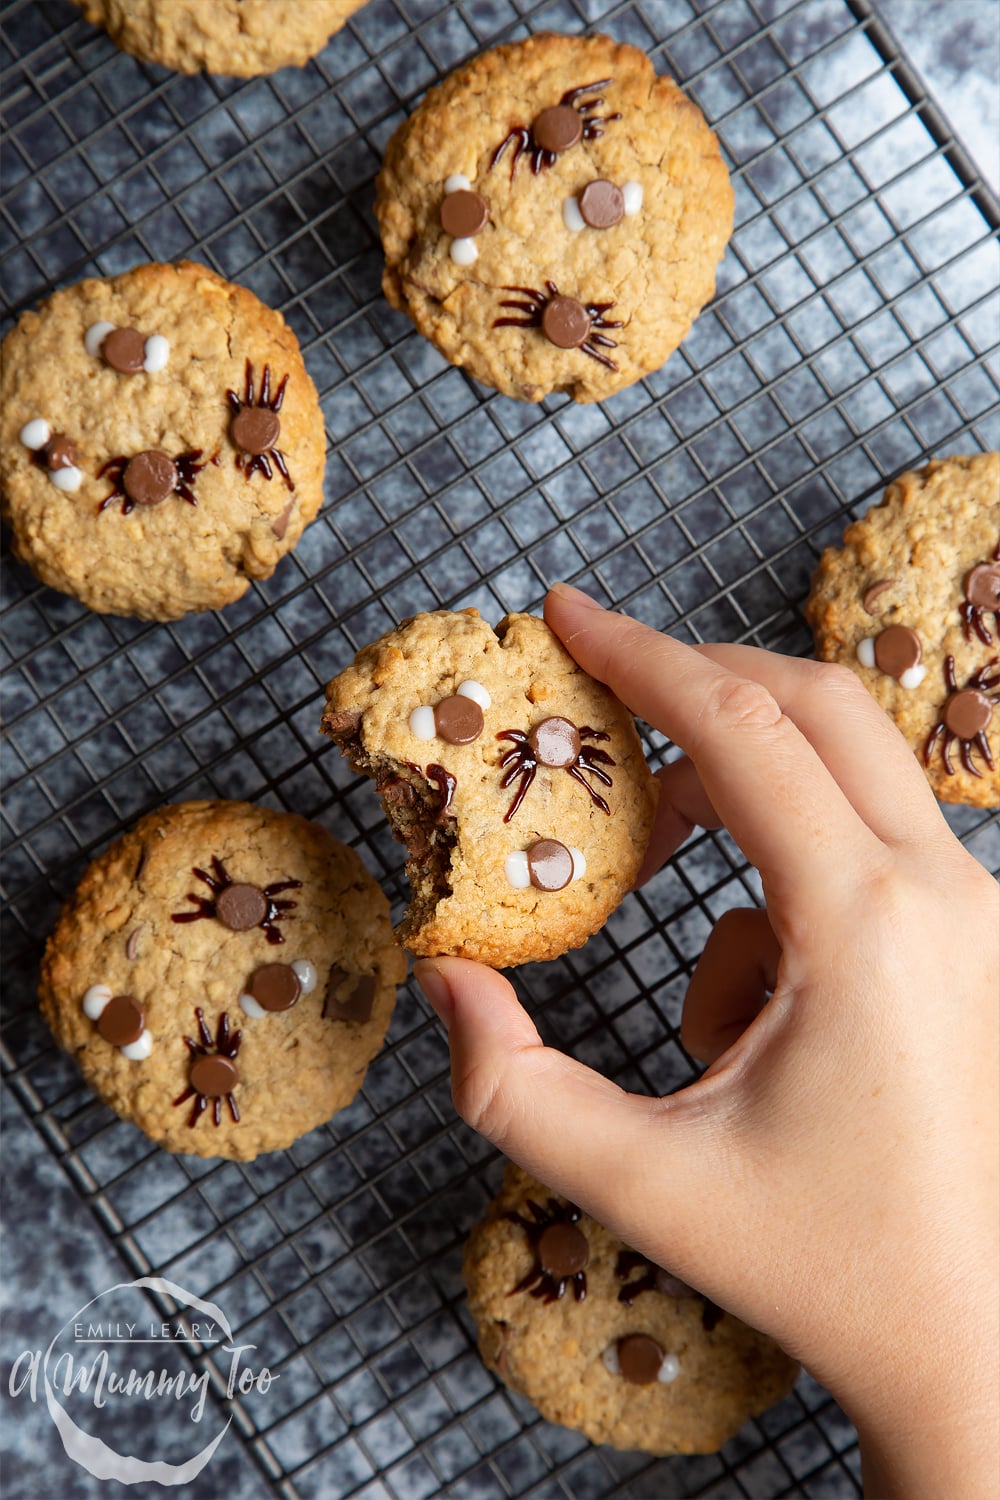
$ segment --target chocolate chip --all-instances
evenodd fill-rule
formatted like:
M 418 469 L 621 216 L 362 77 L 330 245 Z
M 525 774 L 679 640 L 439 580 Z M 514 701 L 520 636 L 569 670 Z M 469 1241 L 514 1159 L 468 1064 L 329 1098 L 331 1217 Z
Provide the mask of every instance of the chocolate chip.
M 101 1037 L 111 1045 L 121 1048 L 138 1040 L 144 1028 L 144 1010 L 132 995 L 124 994 L 112 998 L 106 1005 L 97 1022 L 97 1028 Z
M 542 317 L 542 330 L 551 343 L 557 347 L 566 349 L 579 347 L 586 340 L 591 328 L 591 319 L 584 306 L 574 298 L 557 294 L 546 304 Z
M 967 574 L 964 586 L 966 599 L 974 606 L 991 610 L 1000 610 L 1000 564 L 979 564 Z
M 286 533 L 290 517 L 296 502 L 294 496 L 287 504 L 282 511 L 273 521 L 271 527 L 272 534 L 279 539 L 283 539 Z
M 376 788 L 378 793 L 389 806 L 408 807 L 413 805 L 416 799 L 416 793 L 414 787 L 403 777 L 395 775 L 387 777 L 384 781 L 378 782 Z
M 271 963 L 256 969 L 249 982 L 248 992 L 266 1012 L 278 1012 L 290 1009 L 301 996 L 301 984 L 293 966 L 283 963 Z
M 331 970 L 327 986 L 323 1015 L 324 1019 L 366 1022 L 370 1019 L 375 993 L 375 979 L 373 975 L 358 976 L 344 1000 L 338 1000 L 336 992 L 345 982 L 354 977 L 335 967 Z
M 327 735 L 333 738 L 346 738 L 355 736 L 360 726 L 362 716 L 360 712 L 351 710 L 341 710 L 327 709 L 323 717 L 322 726 Z
M 126 959 L 133 962 L 137 956 L 139 940 L 146 924 L 142 923 L 132 931 L 127 940 L 126 947 Z
M 583 125 L 581 117 L 574 109 L 566 105 L 558 105 L 543 109 L 533 122 L 532 133 L 535 144 L 546 151 L 556 154 L 561 154 L 576 145 L 582 139 Z
M 137 505 L 154 506 L 164 502 L 176 488 L 178 481 L 178 471 L 169 456 L 157 450 L 146 450 L 134 456 L 125 467 L 122 482 L 125 492 Z
M 222 890 L 216 899 L 216 917 L 231 931 L 244 931 L 259 926 L 267 915 L 268 903 L 260 888 L 248 883 L 234 883 Z
M 52 435 L 43 451 L 44 460 L 49 472 L 78 466 L 78 452 L 74 442 L 64 433 L 60 432 Z
M 699 1294 L 682 1280 L 661 1268 L 657 1268 L 655 1274 L 655 1281 L 656 1289 L 665 1295 L 678 1299 L 693 1298 Z
M 653 1383 L 658 1379 L 664 1356 L 664 1352 L 656 1340 L 645 1334 L 632 1334 L 619 1340 L 617 1348 L 619 1367 L 624 1378 L 631 1383 L 645 1385 Z
M 882 594 L 896 583 L 897 579 L 882 579 L 870 585 L 865 591 L 862 597 L 862 606 L 868 614 L 876 614 L 880 612 L 873 607 L 875 603 Z
M 527 849 L 527 858 L 530 882 L 535 888 L 545 891 L 558 891 L 568 885 L 573 875 L 573 859 L 568 849 L 561 843 L 555 840 L 545 839 L 536 842 Z
M 442 202 L 440 213 L 441 226 L 445 233 L 456 238 L 474 237 L 485 227 L 489 218 L 488 208 L 484 200 L 474 191 L 461 189 L 448 194 Z
M 578 730 L 570 721 L 561 717 L 548 717 L 533 728 L 528 737 L 529 746 L 537 763 L 550 768 L 563 768 L 574 764 L 580 752 L 581 742 Z
M 280 421 L 276 413 L 265 407 L 243 406 L 233 419 L 230 428 L 231 439 L 237 448 L 252 456 L 260 455 L 274 448 L 280 436 Z
M 106 363 L 112 368 L 121 373 L 135 374 L 143 370 L 145 358 L 145 338 L 137 330 L 130 328 L 116 328 L 107 335 L 101 344 L 101 353 Z
M 906 626 L 894 625 L 888 627 L 876 638 L 874 647 L 875 661 L 880 670 L 888 675 L 898 678 L 911 668 L 919 664 L 922 658 L 921 640 L 913 630 Z
M 190 1083 L 197 1093 L 207 1098 L 221 1097 L 231 1092 L 239 1082 L 239 1074 L 236 1065 L 231 1059 L 218 1055 L 197 1056 L 192 1063 L 190 1075 Z
M 473 699 L 458 694 L 440 701 L 434 708 L 435 729 L 438 737 L 447 743 L 458 745 L 470 743 L 477 739 L 482 732 L 484 725 L 483 710 Z
M 944 722 L 949 732 L 962 740 L 972 740 L 989 725 L 993 711 L 993 704 L 986 694 L 974 689 L 965 689 L 951 696 L 945 705 Z
M 573 1276 L 586 1267 L 590 1257 L 589 1244 L 583 1232 L 572 1223 L 561 1222 L 549 1225 L 540 1236 L 537 1252 L 539 1261 L 546 1272 L 558 1279 Z
M 587 184 L 578 200 L 580 213 L 586 224 L 596 229 L 606 229 L 620 223 L 625 214 L 625 204 L 624 195 L 620 187 L 608 180 L 598 179 Z

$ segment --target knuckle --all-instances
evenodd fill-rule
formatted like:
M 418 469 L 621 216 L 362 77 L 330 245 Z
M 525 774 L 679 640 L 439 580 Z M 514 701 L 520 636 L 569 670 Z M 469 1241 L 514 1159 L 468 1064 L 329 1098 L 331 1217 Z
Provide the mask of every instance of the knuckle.
M 781 719 L 782 711 L 775 698 L 763 685 L 752 680 L 738 677 L 724 677 L 713 685 L 706 708 L 706 722 L 726 730 L 773 728 Z
M 852 668 L 842 663 L 827 663 L 817 662 L 812 664 L 815 670 L 814 681 L 817 688 L 826 696 L 833 695 L 842 700 L 868 700 L 870 696 L 867 689 Z
M 453 1077 L 452 1096 L 457 1112 L 469 1126 L 495 1144 L 500 1144 L 505 1140 L 511 1121 L 511 1105 L 504 1089 L 502 1076 L 491 1064 L 477 1063 L 461 1074 Z

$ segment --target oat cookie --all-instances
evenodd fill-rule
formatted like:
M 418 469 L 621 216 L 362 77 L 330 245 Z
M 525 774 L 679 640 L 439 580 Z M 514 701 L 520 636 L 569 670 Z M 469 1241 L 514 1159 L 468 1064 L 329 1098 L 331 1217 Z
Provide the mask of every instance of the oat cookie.
M 383 288 L 391 305 L 406 312 L 448 359 L 508 395 L 533 402 L 556 390 L 583 402 L 600 400 L 662 365 L 714 291 L 715 271 L 733 227 L 733 191 L 716 142 L 699 109 L 637 49 L 602 35 L 582 37 L 545 33 L 480 54 L 431 91 L 391 139 L 378 181 L 376 206 L 386 258 Z
M 473 610 L 419 614 L 366 648 L 328 686 L 323 728 L 359 770 L 374 778 L 395 835 L 407 844 L 412 901 L 398 935 L 418 955 L 456 954 L 499 966 L 550 958 L 579 945 L 597 931 L 631 887 L 649 837 L 656 786 L 644 760 L 632 717 L 607 688 L 582 672 L 542 620 L 523 614 L 509 615 L 494 629 Z
M 740 1429 L 744 1421 L 781 1399 L 794 1385 L 799 1366 L 766 1336 L 757 1333 L 624 1244 L 609 1231 L 512 1164 L 507 1167 L 501 1192 L 467 1242 L 463 1270 L 483 1361 L 509 1385 L 532 1401 L 547 1420 L 580 1430 L 594 1442 L 661 1455 L 714 1452 Z
M 176 804 L 146 816 L 91 864 L 46 946 L 39 990 L 43 1014 L 59 1043 L 72 1053 L 89 1083 L 108 1105 L 170 1151 L 247 1160 L 283 1148 L 351 1102 L 387 1031 L 406 960 L 393 940 L 387 901 L 354 852 L 302 817 L 244 803 L 219 801 Z
M 54 294 L 38 311 L 24 314 L 0 349 L 0 481 L 4 517 L 13 528 L 15 553 L 45 582 L 101 612 L 165 620 L 231 603 L 245 592 L 251 579 L 268 577 L 321 507 L 325 441 L 322 413 L 294 334 L 280 314 L 199 264 L 147 264 L 108 280 L 88 280 Z
M 230 76 L 248 77 L 273 72 L 285 66 L 301 66 L 323 49 L 329 39 L 365 0 L 74 0 L 88 21 L 106 30 L 118 47 L 143 61 L 157 63 L 188 74 L 203 71 Z
M 945 458 L 898 477 L 887 489 L 882 502 L 846 529 L 843 547 L 826 549 L 814 576 L 806 613 L 814 632 L 818 657 L 851 666 L 911 743 L 939 800 L 981 807 L 1000 806 L 1000 454 L 995 452 Z

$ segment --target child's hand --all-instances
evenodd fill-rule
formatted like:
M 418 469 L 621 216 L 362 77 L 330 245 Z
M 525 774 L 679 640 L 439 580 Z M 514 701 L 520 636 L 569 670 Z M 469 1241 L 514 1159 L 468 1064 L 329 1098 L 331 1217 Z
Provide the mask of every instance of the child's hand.
M 713 1065 L 698 1082 L 665 1099 L 637 1097 L 542 1043 L 507 982 L 489 969 L 453 958 L 421 963 L 418 976 L 450 1032 L 454 1099 L 460 1114 L 509 1156 L 646 1254 L 779 1342 L 831 1389 L 861 1428 L 869 1493 L 902 1497 L 987 1496 L 995 1486 L 998 1208 L 997 1012 L 1000 989 L 1000 905 L 996 885 L 950 833 L 908 746 L 850 671 L 734 646 L 686 647 L 560 586 L 549 595 L 545 617 L 579 663 L 687 753 L 660 773 L 660 806 L 644 874 L 650 874 L 698 826 L 725 826 L 761 874 L 768 912 L 733 912 L 716 924 L 687 995 L 681 1037 L 692 1054 Z

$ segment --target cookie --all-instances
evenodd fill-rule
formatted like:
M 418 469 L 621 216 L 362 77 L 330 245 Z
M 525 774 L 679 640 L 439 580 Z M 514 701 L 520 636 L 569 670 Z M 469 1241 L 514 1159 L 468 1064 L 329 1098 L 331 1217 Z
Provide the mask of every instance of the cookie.
M 939 800 L 987 808 L 1000 805 L 1000 453 L 948 457 L 899 476 L 887 489 L 882 502 L 846 529 L 842 548 L 828 547 L 820 560 L 805 609 L 821 659 L 849 665 L 904 734 L 924 768 Z
M 386 259 L 383 288 L 391 305 L 406 312 L 448 360 L 507 395 L 533 402 L 560 391 L 581 402 L 601 400 L 664 364 L 714 291 L 715 271 L 732 231 L 734 196 L 719 148 L 698 107 L 668 78 L 657 76 L 646 53 L 602 35 L 574 36 L 544 33 L 482 53 L 433 88 L 391 138 L 377 185 L 376 207 Z
M 320 508 L 326 444 L 322 414 L 294 334 L 281 315 L 201 265 L 185 262 L 174 265 L 148 264 L 108 280 L 88 280 L 55 293 L 38 311 L 25 313 L 0 348 L 0 491 L 16 554 L 45 582 L 101 612 L 165 620 L 231 603 L 245 592 L 251 579 L 267 578 Z
M 412 900 L 397 936 L 415 955 L 460 955 L 496 966 L 546 959 L 580 945 L 604 923 L 634 882 L 649 835 L 655 801 L 655 783 L 645 763 L 632 717 L 607 688 L 584 674 L 540 618 L 510 614 L 495 629 L 471 610 L 418 614 L 365 649 L 329 685 L 322 727 L 356 768 L 374 779 L 394 834 L 407 845 Z
M 45 950 L 39 990 L 43 1017 L 104 1103 L 170 1151 L 246 1160 L 289 1145 L 351 1102 L 386 1033 L 406 964 L 393 940 L 387 901 L 354 852 L 302 817 L 244 803 L 219 801 L 175 804 L 145 817 L 92 863 L 63 912 Z
M 715 1452 L 745 1423 L 789 1393 L 799 1368 L 779 1347 L 622 1243 L 608 1230 L 513 1165 L 508 1165 L 501 1191 L 470 1236 L 465 1249 L 464 1274 L 482 1359 L 508 1386 L 526 1396 L 547 1420 L 581 1431 L 594 1442 L 661 1455 Z
M 301 66 L 323 49 L 329 39 L 365 0 L 233 0 L 73 0 L 89 22 L 106 30 L 119 48 L 142 61 L 157 63 L 187 74 L 203 71 L 222 75 L 245 77 L 268 74 L 286 66 Z

